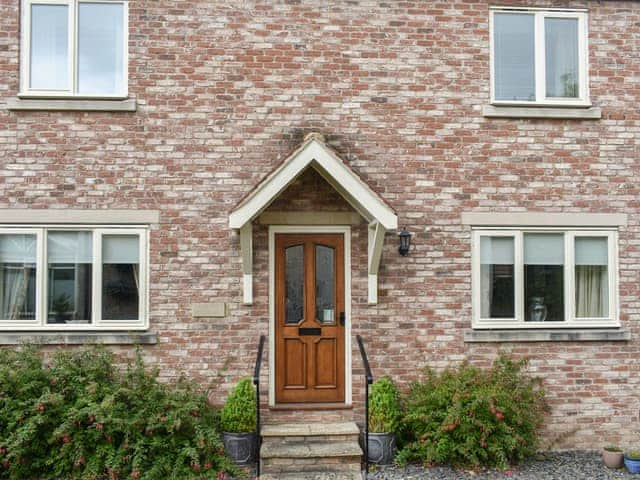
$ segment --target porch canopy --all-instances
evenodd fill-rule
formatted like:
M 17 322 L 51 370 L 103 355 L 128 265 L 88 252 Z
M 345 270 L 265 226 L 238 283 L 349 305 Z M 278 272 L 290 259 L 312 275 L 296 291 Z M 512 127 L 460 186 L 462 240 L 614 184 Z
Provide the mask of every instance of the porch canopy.
M 245 304 L 251 304 L 253 299 L 252 284 L 252 222 L 293 182 L 308 168 L 314 168 L 368 223 L 368 303 L 377 304 L 377 279 L 385 232 L 397 229 L 397 216 L 392 208 L 375 192 L 326 144 L 322 135 L 317 133 L 312 133 L 306 136 L 303 143 L 238 203 L 229 216 L 229 228 L 239 230 L 243 273 L 243 300 Z

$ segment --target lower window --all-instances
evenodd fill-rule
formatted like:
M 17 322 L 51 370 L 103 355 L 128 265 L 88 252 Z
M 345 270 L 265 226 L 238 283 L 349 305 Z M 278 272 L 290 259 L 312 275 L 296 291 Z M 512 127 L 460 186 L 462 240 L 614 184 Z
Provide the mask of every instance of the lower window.
M 111 228 L 50 227 L 46 228 L 0 228 L 0 329 L 126 329 L 146 327 L 146 267 L 147 233 L 145 229 Z
M 617 235 L 615 231 L 555 230 L 474 230 L 473 235 L 473 327 L 484 328 L 514 328 L 618 326 L 616 295 L 616 255 Z

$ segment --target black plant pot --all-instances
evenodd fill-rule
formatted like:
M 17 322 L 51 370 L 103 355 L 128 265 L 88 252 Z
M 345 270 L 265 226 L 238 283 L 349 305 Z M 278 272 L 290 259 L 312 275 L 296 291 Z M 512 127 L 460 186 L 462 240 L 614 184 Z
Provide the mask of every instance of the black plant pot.
M 371 433 L 370 431 L 369 436 L 367 453 L 369 462 L 380 465 L 388 465 L 392 463 L 394 458 L 396 449 L 395 436 L 393 433 Z
M 256 432 L 236 433 L 231 433 L 223 432 L 222 438 L 226 453 L 238 466 L 246 466 L 254 463 L 256 458 L 257 440 Z

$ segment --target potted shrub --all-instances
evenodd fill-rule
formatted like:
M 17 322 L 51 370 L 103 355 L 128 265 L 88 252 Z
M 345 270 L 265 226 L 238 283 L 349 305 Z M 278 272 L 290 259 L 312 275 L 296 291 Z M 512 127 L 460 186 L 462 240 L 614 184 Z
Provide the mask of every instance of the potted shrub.
M 622 449 L 613 445 L 609 445 L 604 447 L 602 455 L 604 464 L 609 468 L 615 469 L 623 467 L 623 461 L 624 455 Z
M 624 463 L 627 469 L 631 473 L 640 473 L 640 450 L 635 450 L 631 451 L 625 452 L 624 457 Z
M 395 434 L 400 418 L 400 406 L 399 395 L 396 387 L 390 378 L 384 377 L 373 383 L 369 400 L 369 439 L 367 447 L 368 458 L 371 463 L 386 465 L 392 463 L 395 453 Z
M 221 425 L 223 432 L 222 436 L 226 453 L 239 465 L 249 465 L 255 461 L 257 444 L 256 425 L 256 394 L 250 378 L 243 378 L 235 387 L 227 399 L 221 411 Z

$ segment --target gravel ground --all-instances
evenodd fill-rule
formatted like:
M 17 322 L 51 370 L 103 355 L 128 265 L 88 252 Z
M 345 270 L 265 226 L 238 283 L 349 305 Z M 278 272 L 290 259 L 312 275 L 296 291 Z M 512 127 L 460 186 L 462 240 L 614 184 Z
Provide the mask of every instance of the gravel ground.
M 474 480 L 593 480 L 628 479 L 640 480 L 640 475 L 628 473 L 625 468 L 618 470 L 611 470 L 604 466 L 599 452 L 573 451 L 575 452 L 556 452 L 542 454 L 537 458 L 505 472 L 493 470 L 478 472 L 455 470 L 449 467 L 436 467 L 430 468 L 415 466 L 409 466 L 404 468 L 394 467 L 380 467 L 374 472 L 370 472 L 368 480 Z

